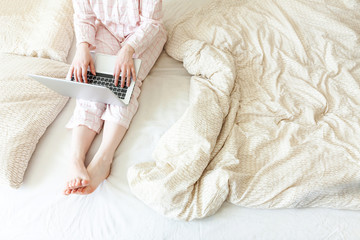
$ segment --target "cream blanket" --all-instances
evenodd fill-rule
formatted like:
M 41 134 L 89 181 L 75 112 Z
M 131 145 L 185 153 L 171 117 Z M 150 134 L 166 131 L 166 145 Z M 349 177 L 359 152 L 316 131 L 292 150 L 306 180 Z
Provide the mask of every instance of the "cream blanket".
M 261 0 L 253 1 L 223 0 L 215 2 L 207 8 L 187 16 L 178 22 L 170 34 L 166 49 L 170 56 L 184 62 L 184 66 L 192 75 L 190 86 L 190 104 L 180 120 L 164 134 L 153 154 L 154 161 L 137 164 L 128 170 L 128 179 L 132 192 L 153 209 L 171 218 L 190 220 L 214 214 L 225 201 L 244 207 L 269 208 L 327 207 L 345 209 L 360 209 L 360 1 L 311 1 L 307 0 L 281 1 Z
M 68 99 L 48 89 L 27 76 L 30 73 L 61 78 L 65 77 L 69 66 L 59 61 L 65 61 L 73 39 L 73 12 L 71 0 L 13 0 L 9 1 L 3 1 L 0 5 L 0 126 L 0 182 L 15 188 L 20 187 L 29 161 L 39 139 L 63 107 Z M 23 55 L 43 58 L 22 57 L 17 55 Z
M 68 98 L 60 95 L 47 88 L 36 81 L 29 78 L 28 73 L 55 77 L 60 78 L 65 78 L 69 66 L 67 64 L 47 59 L 28 57 L 6 54 L 0 54 L 0 130 L 1 134 L 0 141 L 0 182 L 15 188 L 20 187 L 29 161 L 40 138 L 64 106 Z M 48 160 L 51 161 L 51 155 Z

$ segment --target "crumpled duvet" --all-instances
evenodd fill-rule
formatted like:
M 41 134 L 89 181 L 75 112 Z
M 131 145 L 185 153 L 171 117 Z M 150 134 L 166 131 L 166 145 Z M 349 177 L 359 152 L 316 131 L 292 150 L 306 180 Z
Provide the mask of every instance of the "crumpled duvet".
M 304 0 L 256 1 L 223 0 L 214 2 L 210 6 L 183 17 L 170 32 L 166 50 L 169 55 L 183 62 L 185 67 L 192 76 L 190 86 L 190 103 L 185 113 L 162 137 L 153 154 L 154 161 L 140 163 L 131 167 L 128 172 L 129 185 L 133 193 L 146 204 L 158 212 L 170 218 L 189 220 L 205 217 L 215 213 L 225 201 L 241 206 L 256 208 L 279 208 L 324 207 L 344 209 L 360 209 L 360 2 L 355 0 L 331 1 Z

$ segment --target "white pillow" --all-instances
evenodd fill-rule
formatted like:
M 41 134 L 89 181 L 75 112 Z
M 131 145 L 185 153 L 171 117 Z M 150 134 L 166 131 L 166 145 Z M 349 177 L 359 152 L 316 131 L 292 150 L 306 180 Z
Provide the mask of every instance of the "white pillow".
M 200 8 L 212 2 L 214 0 L 163 0 L 163 21 L 167 31 L 170 31 L 173 27 L 177 20 L 178 20 L 183 16 L 191 12 L 196 9 Z

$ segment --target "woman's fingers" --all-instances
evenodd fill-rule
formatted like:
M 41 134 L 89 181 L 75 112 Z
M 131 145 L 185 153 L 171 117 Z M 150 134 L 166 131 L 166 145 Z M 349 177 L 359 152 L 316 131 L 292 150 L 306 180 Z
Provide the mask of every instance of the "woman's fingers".
M 92 58 L 88 48 L 89 44 L 85 43 L 81 43 L 78 47 L 75 54 L 69 73 L 69 78 L 72 78 L 73 75 L 75 81 L 78 82 L 88 82 L 87 75 L 87 70 L 89 66 L 91 72 L 95 75 L 95 69 L 94 62 Z
M 93 59 L 91 57 L 90 66 L 90 70 L 93 75 L 96 75 L 96 73 Z
M 134 66 L 132 66 L 131 70 L 133 81 L 136 81 L 136 72 Z
M 72 65 L 69 70 L 66 78 L 67 80 L 71 80 L 74 70 L 74 68 Z
M 118 86 L 118 82 L 120 74 L 120 70 L 117 66 L 115 69 L 114 76 L 115 80 L 114 78 L 114 85 L 117 86 Z
M 74 73 L 73 73 L 75 81 L 78 82 L 77 71 L 76 67 L 75 69 L 74 67 Z
M 131 82 L 131 70 L 129 67 L 127 70 L 127 76 L 126 83 L 127 87 L 129 87 Z
M 83 82 L 87 83 L 88 82 L 87 79 L 87 67 L 83 66 L 84 67 L 79 67 L 80 66 L 76 67 L 71 67 L 73 68 L 72 71 L 74 72 L 70 74 L 73 74 L 74 78 L 75 81 L 78 82 Z
M 115 80 L 114 81 L 115 86 L 118 86 L 118 82 L 120 74 L 121 74 L 120 87 L 122 87 L 122 88 L 126 85 L 128 88 L 131 84 L 131 76 L 136 82 L 136 75 L 134 65 L 128 64 L 130 65 L 124 64 L 122 65 L 116 65 L 114 73 Z
M 79 82 L 83 82 L 82 77 L 82 71 L 81 67 L 78 67 L 77 70 L 77 77 Z
M 87 83 L 87 68 L 88 67 L 84 66 L 82 68 L 82 77 L 84 82 Z
M 122 74 L 121 81 L 121 88 L 123 88 L 125 84 L 126 73 L 126 69 L 127 68 L 123 67 L 121 69 Z

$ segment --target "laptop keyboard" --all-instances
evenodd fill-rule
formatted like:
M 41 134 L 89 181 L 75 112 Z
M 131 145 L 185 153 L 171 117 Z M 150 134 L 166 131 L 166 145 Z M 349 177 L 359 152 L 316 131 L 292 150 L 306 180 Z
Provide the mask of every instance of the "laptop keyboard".
M 119 77 L 119 82 L 118 86 L 115 86 L 114 83 L 114 79 L 112 75 L 110 75 L 102 73 L 96 73 L 96 76 L 94 75 L 89 71 L 87 71 L 87 80 L 89 84 L 96 85 L 108 88 L 109 89 L 116 95 L 121 99 L 124 100 L 125 98 L 128 87 L 125 85 L 122 89 L 120 86 L 121 77 Z M 74 76 L 72 76 L 71 81 L 74 81 Z

